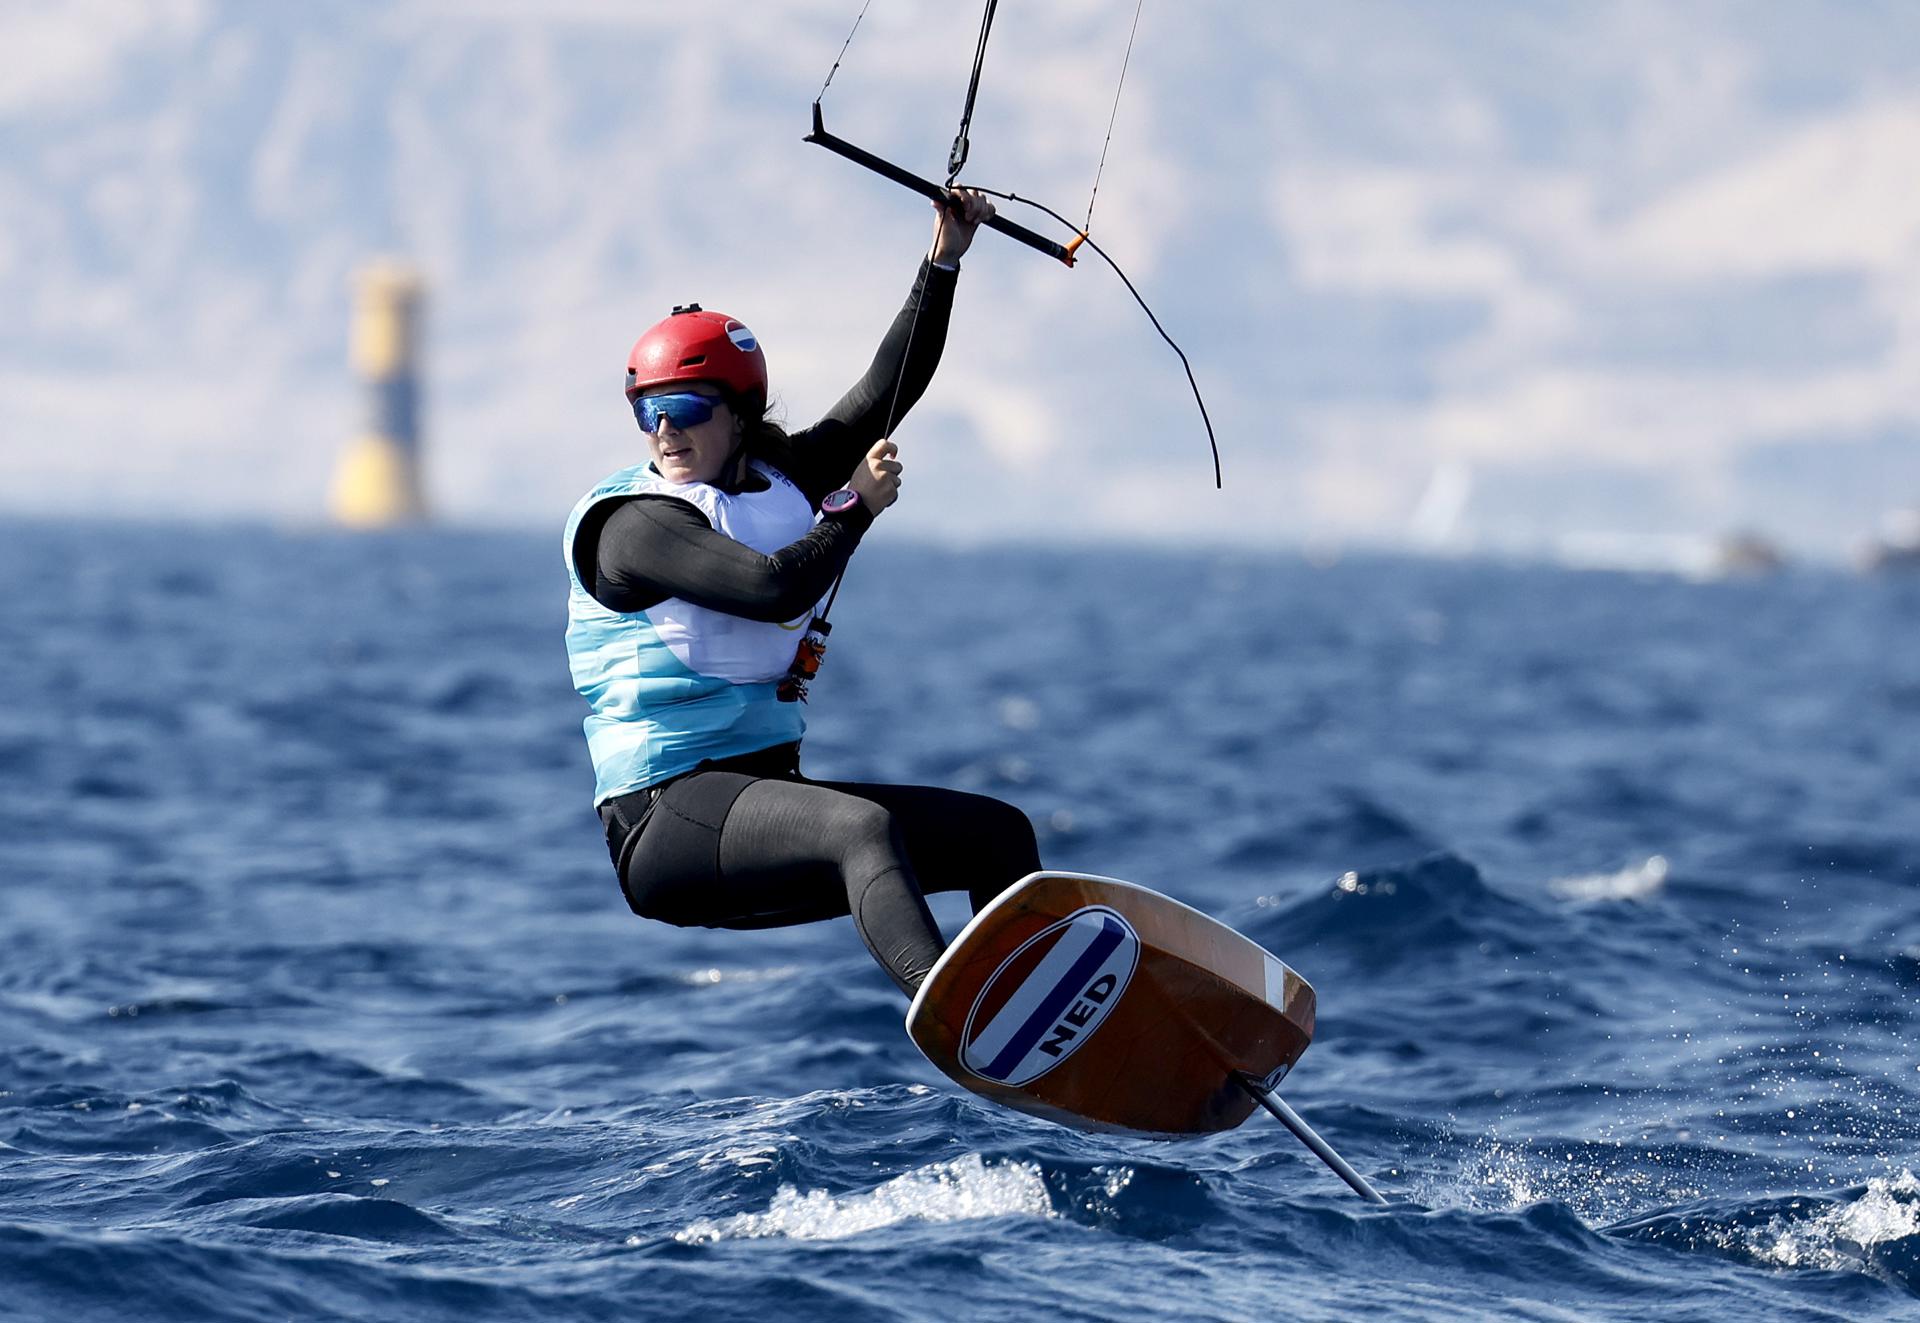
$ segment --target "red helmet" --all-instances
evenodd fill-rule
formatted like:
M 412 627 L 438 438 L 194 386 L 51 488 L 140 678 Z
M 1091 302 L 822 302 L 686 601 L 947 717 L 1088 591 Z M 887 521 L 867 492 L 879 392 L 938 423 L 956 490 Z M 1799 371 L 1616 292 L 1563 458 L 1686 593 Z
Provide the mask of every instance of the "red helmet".
M 669 382 L 704 381 L 715 383 L 741 398 L 746 407 L 758 409 L 767 398 L 768 379 L 764 356 L 753 333 L 742 323 L 723 314 L 702 310 L 698 304 L 674 307 L 671 315 L 646 331 L 633 346 L 628 361 L 625 392 L 630 402 L 645 388 Z

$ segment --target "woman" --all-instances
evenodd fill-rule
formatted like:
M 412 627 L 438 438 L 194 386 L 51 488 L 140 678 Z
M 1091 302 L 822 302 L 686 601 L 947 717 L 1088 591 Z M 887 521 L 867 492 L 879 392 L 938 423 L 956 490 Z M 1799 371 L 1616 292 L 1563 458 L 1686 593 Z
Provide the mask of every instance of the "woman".
M 886 431 L 924 392 L 943 348 L 959 261 L 993 207 L 983 196 L 959 191 L 939 211 L 933 247 L 867 374 L 818 424 L 788 436 L 768 420 L 766 361 L 750 330 L 724 315 L 683 307 L 641 336 L 628 359 L 627 394 L 647 439 L 650 461 L 611 474 L 576 506 L 565 538 L 572 586 L 567 640 L 574 681 L 593 709 L 584 723 L 596 773 L 596 803 L 621 887 L 635 913 L 677 925 L 737 928 L 785 926 L 850 914 L 869 951 L 901 990 L 911 996 L 945 947 L 923 893 L 966 890 L 975 909 L 1040 865 L 1032 826 L 1018 809 L 994 799 L 937 788 L 810 781 L 798 769 L 804 709 L 778 693 L 814 610 L 876 517 L 897 499 L 902 464 Z

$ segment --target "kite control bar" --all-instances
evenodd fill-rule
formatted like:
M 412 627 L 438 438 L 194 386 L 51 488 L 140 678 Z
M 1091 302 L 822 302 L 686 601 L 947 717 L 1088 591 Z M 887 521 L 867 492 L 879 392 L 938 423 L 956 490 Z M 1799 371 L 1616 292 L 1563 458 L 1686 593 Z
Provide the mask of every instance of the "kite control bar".
M 942 205 L 947 203 L 949 190 L 827 132 L 824 126 L 820 104 L 816 101 L 812 108 L 813 131 L 802 140 L 819 145 Z M 1074 251 L 1082 240 L 1064 246 L 997 214 L 985 222 L 986 226 L 1059 260 L 1069 267 L 1074 266 Z

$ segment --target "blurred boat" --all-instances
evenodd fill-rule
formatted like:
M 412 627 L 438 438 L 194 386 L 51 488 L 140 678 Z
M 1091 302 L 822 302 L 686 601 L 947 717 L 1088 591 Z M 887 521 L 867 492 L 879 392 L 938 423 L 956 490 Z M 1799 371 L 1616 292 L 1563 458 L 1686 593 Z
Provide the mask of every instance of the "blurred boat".
M 1861 568 L 1868 573 L 1920 571 L 1920 506 L 1892 512 L 1885 520 L 1882 535 L 1869 542 L 1858 557 Z
M 1736 530 L 1723 536 L 1715 548 L 1710 570 L 1713 577 L 1756 577 L 1777 573 L 1787 566 L 1787 557 L 1778 545 L 1763 535 L 1751 530 Z

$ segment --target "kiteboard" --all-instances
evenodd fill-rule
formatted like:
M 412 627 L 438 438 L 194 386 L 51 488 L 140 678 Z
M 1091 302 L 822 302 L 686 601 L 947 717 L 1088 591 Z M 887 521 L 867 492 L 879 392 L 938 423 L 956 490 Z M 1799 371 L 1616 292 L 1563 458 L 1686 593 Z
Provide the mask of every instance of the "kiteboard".
M 1313 1039 L 1316 998 L 1312 986 L 1282 961 L 1226 924 L 1144 886 L 1094 875 L 1041 871 L 1014 884 L 972 918 L 925 978 L 907 1014 L 908 1036 L 935 1066 L 962 1087 L 1003 1105 L 1079 1129 L 1166 1139 L 1220 1132 L 1242 1124 L 1258 1104 L 1277 1116 L 1357 1190 L 1379 1199 L 1273 1092 Z

